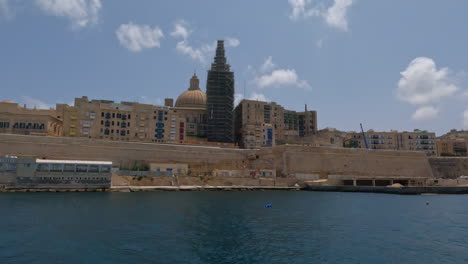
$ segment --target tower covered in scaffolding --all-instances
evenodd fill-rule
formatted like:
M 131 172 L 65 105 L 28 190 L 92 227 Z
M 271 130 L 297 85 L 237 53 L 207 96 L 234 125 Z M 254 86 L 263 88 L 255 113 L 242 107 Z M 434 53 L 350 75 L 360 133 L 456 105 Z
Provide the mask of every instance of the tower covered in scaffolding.
M 208 142 L 215 142 L 234 143 L 234 119 L 233 115 L 234 93 L 234 73 L 230 71 L 230 66 L 227 62 L 225 55 L 224 44 L 224 40 L 218 40 L 217 45 L 216 54 L 210 70 L 208 71 L 206 92 L 207 96 L 207 110 L 208 118 L 206 134 Z

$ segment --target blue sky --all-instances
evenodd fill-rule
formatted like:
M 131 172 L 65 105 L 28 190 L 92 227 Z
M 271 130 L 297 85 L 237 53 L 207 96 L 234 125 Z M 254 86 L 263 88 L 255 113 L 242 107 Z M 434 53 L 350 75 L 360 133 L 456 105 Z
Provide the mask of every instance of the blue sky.
M 442 134 L 453 128 L 468 129 L 468 52 L 468 1 L 462 0 L 394 0 L 390 1 L 352 0 L 274 0 L 238 1 L 210 0 L 199 1 L 187 0 L 156 1 L 150 0 L 0 0 L 0 100 L 6 99 L 39 107 L 47 107 L 56 103 L 71 103 L 75 97 L 86 95 L 92 99 L 122 100 L 161 104 L 166 96 L 174 98 L 188 88 L 190 76 L 196 71 L 201 81 L 201 88 L 205 89 L 206 72 L 214 55 L 214 44 L 217 39 L 226 39 L 228 61 L 235 73 L 237 98 L 267 99 L 294 110 L 302 110 L 305 104 L 318 111 L 319 127 L 335 127 L 342 130 L 358 130 L 361 121 L 366 129 L 385 130 L 396 129 L 401 130 L 426 129 Z

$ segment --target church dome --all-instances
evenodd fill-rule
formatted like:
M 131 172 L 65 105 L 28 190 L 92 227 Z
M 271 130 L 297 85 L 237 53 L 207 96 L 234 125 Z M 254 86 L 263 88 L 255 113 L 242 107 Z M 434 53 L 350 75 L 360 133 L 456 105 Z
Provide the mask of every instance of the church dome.
M 175 106 L 177 107 L 200 108 L 206 108 L 206 95 L 199 87 L 199 80 L 195 74 L 194 75 L 190 81 L 190 88 L 182 93 L 177 99 L 176 102 Z

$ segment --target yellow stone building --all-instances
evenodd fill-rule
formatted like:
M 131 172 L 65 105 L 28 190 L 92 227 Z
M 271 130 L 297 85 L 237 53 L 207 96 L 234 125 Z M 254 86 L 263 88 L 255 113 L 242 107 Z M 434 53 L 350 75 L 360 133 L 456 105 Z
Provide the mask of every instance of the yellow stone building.
M 178 97 L 174 107 L 172 99 L 166 98 L 164 106 L 160 106 L 130 102 L 117 102 L 106 100 L 90 100 L 85 96 L 81 98 L 76 98 L 73 106 L 62 104 L 57 104 L 57 111 L 63 118 L 63 135 L 70 137 L 83 137 L 123 141 L 135 141 L 165 143 L 194 144 L 201 144 L 206 143 L 206 94 L 199 88 L 199 78 L 195 75 L 191 78 L 189 88 Z
M 435 133 L 416 129 L 412 132 L 399 132 L 395 130 L 388 132 L 378 132 L 373 130 L 369 130 L 364 133 L 366 138 L 369 149 L 388 149 L 395 150 L 418 151 L 424 151 L 428 155 L 436 155 Z M 345 141 L 345 147 L 360 148 L 366 148 L 363 134 L 359 132 L 352 132 L 347 135 Z
M 317 134 L 317 111 L 307 111 L 307 106 L 304 112 L 298 112 L 284 109 L 282 106 L 274 102 L 266 102 L 251 100 L 242 100 L 235 109 L 235 133 L 236 141 L 242 148 L 255 148 L 273 146 L 277 144 L 296 143 L 302 138 Z
M 62 136 L 62 122 L 61 117 L 57 115 L 56 111 L 53 109 L 43 110 L 45 109 L 31 109 L 26 107 L 26 105 L 22 107 L 17 104 L 7 100 L 0 102 L 0 133 L 47 136 Z
M 467 140 L 462 138 L 458 138 L 456 139 L 441 139 L 436 142 L 438 156 L 467 156 L 467 152 L 468 146 Z

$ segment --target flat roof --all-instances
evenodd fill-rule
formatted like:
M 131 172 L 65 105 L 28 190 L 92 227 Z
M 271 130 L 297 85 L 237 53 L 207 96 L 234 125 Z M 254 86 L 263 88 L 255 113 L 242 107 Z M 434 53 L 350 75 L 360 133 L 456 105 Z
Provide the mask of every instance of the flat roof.
M 96 165 L 112 165 L 112 162 L 110 161 L 92 161 L 74 160 L 60 160 L 42 159 L 36 159 L 36 163 L 46 163 L 65 164 L 77 164 Z

